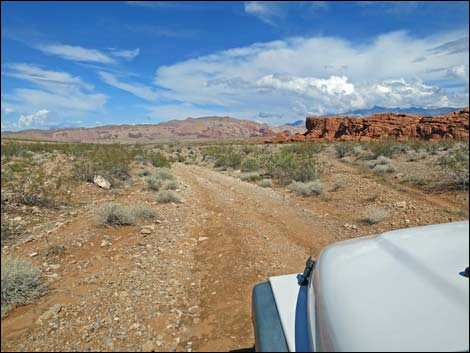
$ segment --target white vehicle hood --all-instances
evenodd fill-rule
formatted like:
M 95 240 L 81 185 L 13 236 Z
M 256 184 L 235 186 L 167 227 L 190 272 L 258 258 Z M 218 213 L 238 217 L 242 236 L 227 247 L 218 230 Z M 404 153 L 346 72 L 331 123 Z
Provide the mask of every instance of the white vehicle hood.
M 459 351 L 469 349 L 469 280 L 461 274 L 469 264 L 469 221 L 391 231 L 374 237 L 360 238 L 332 245 L 323 250 L 315 268 L 311 293 L 314 304 L 309 307 L 309 321 L 312 325 L 312 341 L 316 351 Z

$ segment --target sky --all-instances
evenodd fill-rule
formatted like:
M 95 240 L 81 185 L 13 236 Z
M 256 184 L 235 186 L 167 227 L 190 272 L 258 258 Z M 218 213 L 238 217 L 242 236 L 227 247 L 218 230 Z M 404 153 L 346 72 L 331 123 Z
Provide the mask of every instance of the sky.
M 168 120 L 217 115 L 254 120 L 277 125 L 302 119 L 309 115 L 337 114 L 379 106 L 391 108 L 423 107 L 424 108 L 469 106 L 469 2 L 376 2 L 368 1 L 238 2 L 86 1 L 1 1 L 1 129 L 12 131 L 37 128 L 89 127 L 113 124 L 154 124 Z

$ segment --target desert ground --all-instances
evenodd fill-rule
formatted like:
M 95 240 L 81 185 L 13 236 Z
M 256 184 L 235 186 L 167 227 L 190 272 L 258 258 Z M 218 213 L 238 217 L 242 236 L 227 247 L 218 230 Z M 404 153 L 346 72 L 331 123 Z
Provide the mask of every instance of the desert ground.
M 215 143 L 132 146 L 79 144 L 31 143 L 3 140 L 2 145 L 2 305 L 1 350 L 7 351 L 227 351 L 252 349 L 254 341 L 251 319 L 251 292 L 254 285 L 276 275 L 301 272 L 309 255 L 317 257 L 325 246 L 340 241 L 396 229 L 468 219 L 468 142 L 387 141 L 364 143 L 308 143 L 273 145 L 241 144 L 221 146 Z M 25 284 L 22 293 L 4 293 L 15 279 Z M 100 187 L 92 181 L 97 174 L 111 184 Z

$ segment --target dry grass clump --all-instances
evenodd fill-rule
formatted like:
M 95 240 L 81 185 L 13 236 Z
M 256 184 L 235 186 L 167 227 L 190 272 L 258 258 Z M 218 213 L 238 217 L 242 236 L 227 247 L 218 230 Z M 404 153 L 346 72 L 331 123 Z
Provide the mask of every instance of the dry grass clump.
M 378 207 L 372 206 L 368 206 L 365 211 L 363 215 L 361 220 L 365 223 L 371 225 L 379 223 L 384 220 L 387 215 L 387 211 L 385 209 Z
M 301 195 L 306 196 L 319 195 L 323 193 L 323 185 L 321 181 L 319 180 L 314 180 L 316 181 L 302 183 L 304 182 L 293 182 L 289 185 L 289 189 L 290 189 L 296 192 Z
M 181 203 L 181 198 L 176 192 L 169 190 L 162 190 L 157 194 L 156 201 L 159 203 Z
M 1 317 L 5 316 L 11 309 L 17 306 L 23 305 L 31 302 L 45 293 L 47 289 L 43 284 L 40 277 L 40 270 L 35 267 L 32 263 L 26 260 L 16 258 L 9 258 L 2 262 L 1 271 Z
M 266 188 L 272 188 L 273 186 L 273 182 L 269 179 L 265 179 L 258 182 L 258 186 Z
M 136 218 L 134 212 L 128 208 L 115 203 L 106 203 L 98 208 L 96 216 L 96 224 L 99 226 L 117 226 L 134 225 L 136 222 Z

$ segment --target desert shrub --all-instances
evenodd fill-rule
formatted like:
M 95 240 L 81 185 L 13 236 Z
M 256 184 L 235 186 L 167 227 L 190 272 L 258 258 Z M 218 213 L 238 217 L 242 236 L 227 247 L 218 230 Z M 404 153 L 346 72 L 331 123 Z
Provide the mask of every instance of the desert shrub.
M 261 169 L 261 165 L 259 160 L 251 157 L 247 158 L 245 158 L 241 163 L 240 168 L 242 172 L 253 172 L 258 170 Z
M 145 169 L 141 171 L 137 174 L 140 176 L 148 176 L 152 173 L 147 169 Z
M 265 179 L 258 182 L 258 186 L 266 188 L 272 188 L 273 186 L 273 182 L 269 179 Z
M 464 144 L 455 147 L 446 154 L 439 159 L 438 162 L 445 172 L 446 176 L 444 182 L 452 187 L 459 188 L 468 189 L 469 183 L 469 146 L 468 142 Z
M 169 190 L 162 190 L 157 194 L 156 201 L 159 203 L 179 203 L 181 202 L 181 198 L 176 192 Z
M 54 244 L 50 245 L 45 249 L 44 254 L 47 257 L 59 256 L 64 254 L 65 252 L 65 246 L 61 244 Z
M 149 207 L 144 204 L 140 203 L 132 207 L 131 210 L 135 217 L 141 219 L 149 220 L 153 219 L 157 219 L 160 217 L 159 216 L 158 212 Z
M 174 190 L 178 189 L 178 182 L 175 180 L 167 180 L 163 183 L 162 188 L 165 190 Z
M 360 170 L 363 172 L 367 172 L 371 170 L 371 169 L 375 167 L 375 162 L 373 161 L 364 161 L 360 163 Z
M 335 180 L 330 190 L 330 192 L 335 192 L 339 190 L 340 189 L 344 188 L 346 186 L 346 182 L 343 180 Z
M 305 182 L 317 179 L 319 176 L 320 172 L 318 164 L 313 158 L 299 157 L 295 157 L 294 155 L 283 152 L 269 156 L 264 167 L 272 177 L 286 181 L 294 180 L 295 181 Z
M 166 167 L 170 165 L 170 162 L 162 153 L 158 152 L 147 152 L 146 156 L 152 165 L 159 168 L 162 167 Z
M 9 220 L 3 220 L 2 218 L 1 225 L 1 245 L 3 245 L 20 236 L 24 233 L 24 228 L 20 223 Z
M 407 161 L 412 162 L 412 161 L 416 161 L 418 158 L 417 154 L 413 151 L 411 151 L 407 153 Z
M 375 176 L 376 175 L 383 175 L 387 173 L 391 173 L 395 172 L 396 169 L 395 168 L 392 164 L 384 164 L 386 165 L 377 164 L 372 170 Z
M 391 159 L 388 158 L 382 155 L 378 157 L 377 157 L 376 161 L 376 165 L 386 165 L 391 163 Z
M 35 299 L 46 293 L 47 289 L 43 284 L 40 277 L 40 270 L 35 267 L 31 262 L 22 259 L 8 258 L 3 262 L 2 260 L 1 273 L 1 313 L 2 317 L 8 313 L 14 307 L 30 303 Z
M 244 181 L 252 181 L 256 180 L 260 178 L 260 174 L 257 172 L 252 172 L 248 173 L 243 173 L 240 175 L 240 179 Z
M 106 203 L 98 208 L 96 216 L 96 224 L 99 226 L 115 226 L 134 225 L 136 220 L 133 212 L 128 208 L 115 203 Z
M 162 185 L 162 179 L 158 178 L 155 174 L 147 179 L 147 188 L 153 191 L 159 191 Z
M 289 190 L 290 189 L 296 192 L 301 195 L 306 196 L 319 195 L 323 193 L 323 185 L 321 181 L 319 180 L 314 180 L 316 181 L 306 182 L 307 183 L 293 181 L 289 186 Z
M 315 155 L 319 153 L 324 149 L 325 145 L 319 142 L 315 142 L 307 141 L 309 142 L 298 143 L 294 143 L 283 147 L 281 153 L 298 155 L 304 157 L 310 157 Z
M 131 151 L 123 146 L 115 144 L 110 145 L 98 145 L 90 151 L 87 152 L 85 156 L 82 156 L 76 159 L 72 167 L 72 175 L 75 180 L 92 182 L 96 175 L 100 175 L 108 179 L 117 178 L 115 179 L 126 180 L 130 175 L 130 164 L 133 159 Z
M 12 201 L 20 204 L 32 206 L 55 207 L 61 203 L 56 198 L 63 186 L 63 179 L 59 176 L 55 178 L 47 175 L 42 167 L 38 167 L 36 168 L 31 168 L 28 173 L 20 176 L 18 180 L 13 184 L 12 189 L 13 194 Z
M 395 154 L 402 151 L 402 146 L 399 141 L 391 140 L 384 140 L 380 141 L 374 141 L 368 143 L 368 148 L 372 153 L 374 159 L 380 156 L 383 156 L 391 158 Z
M 384 220 L 387 215 L 387 211 L 379 207 L 372 206 L 368 206 L 362 216 L 361 220 L 365 223 L 371 225 L 379 223 Z
M 361 154 L 364 153 L 364 148 L 360 145 L 358 145 L 353 147 L 351 153 L 356 156 Z
M 352 149 L 358 146 L 355 146 L 351 143 L 344 142 L 340 142 L 335 145 L 335 149 L 337 157 L 341 159 L 345 157 L 345 156 L 349 154 L 354 150 Z
M 154 175 L 157 179 L 164 180 L 171 180 L 175 179 L 175 176 L 171 173 L 169 169 L 164 168 L 160 168 L 162 169 L 157 170 L 155 174 Z
M 241 154 L 236 151 L 232 148 L 229 148 L 217 156 L 214 165 L 216 167 L 222 168 L 226 168 L 228 167 L 234 169 L 236 169 L 240 167 L 242 161 L 242 157 Z

